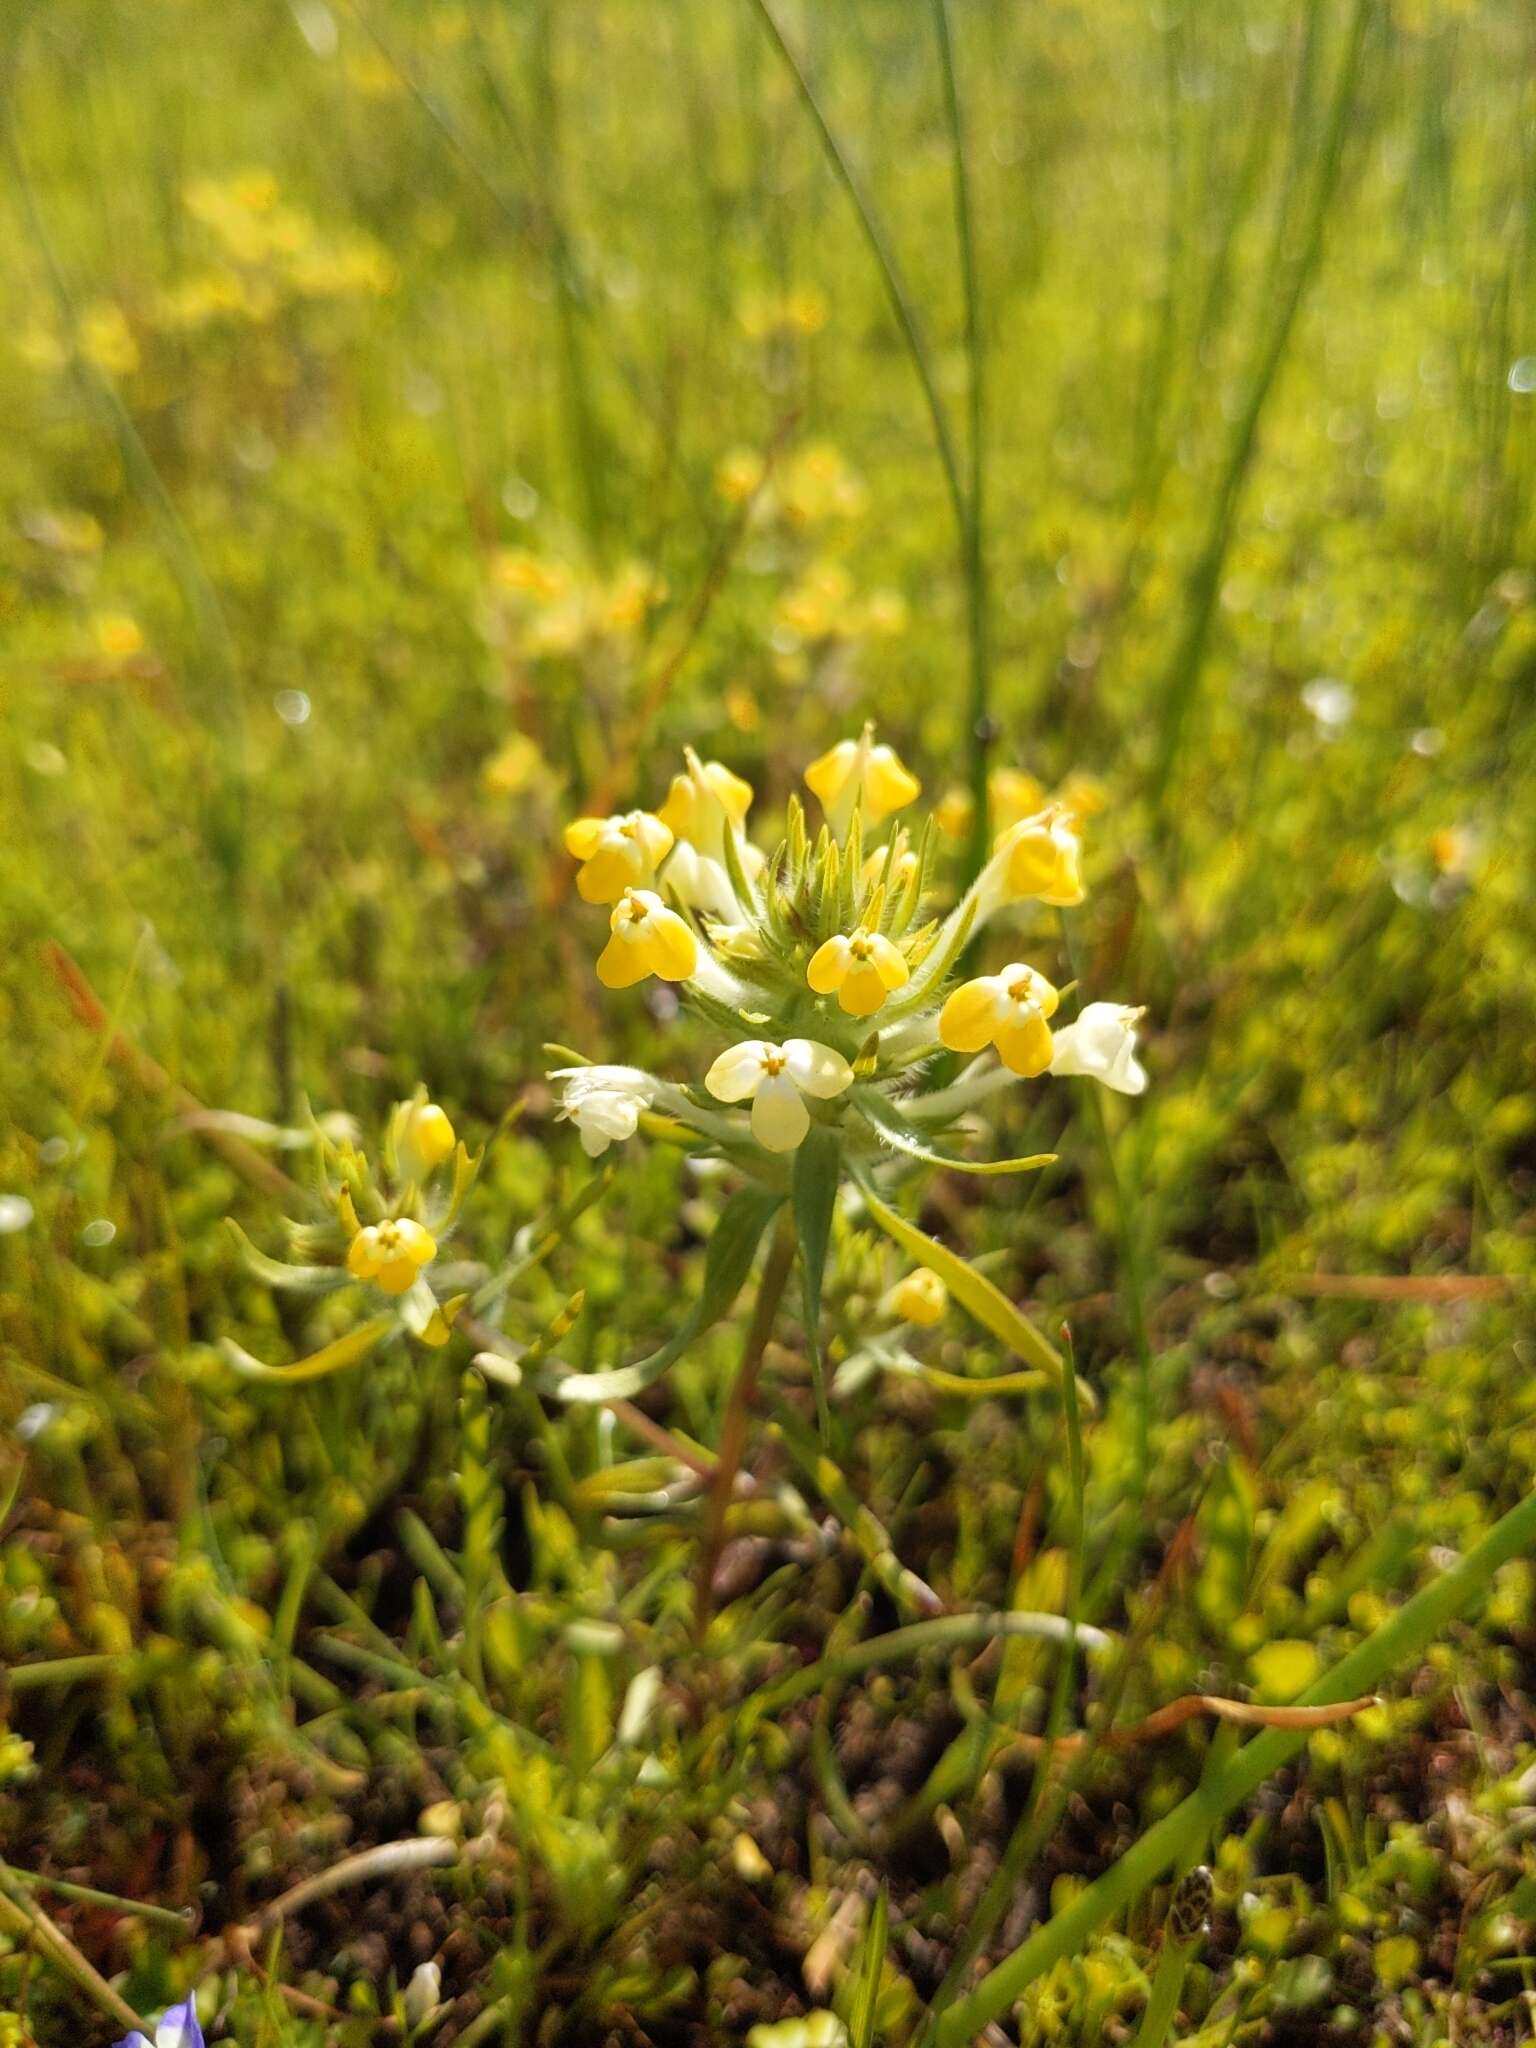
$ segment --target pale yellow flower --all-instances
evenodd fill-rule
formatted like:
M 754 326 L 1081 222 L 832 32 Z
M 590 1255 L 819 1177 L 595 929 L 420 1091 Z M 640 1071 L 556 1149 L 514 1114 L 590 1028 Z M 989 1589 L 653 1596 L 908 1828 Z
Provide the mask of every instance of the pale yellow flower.
M 107 659 L 114 662 L 128 661 L 142 651 L 145 645 L 143 633 L 136 620 L 124 613 L 101 613 L 93 619 L 93 633 L 98 651 Z
M 811 1128 L 804 1095 L 824 1100 L 837 1096 L 853 1084 L 853 1069 L 840 1053 L 816 1041 L 794 1038 L 779 1044 L 766 1041 L 744 1041 L 717 1057 L 704 1084 L 718 1100 L 733 1103 L 750 1100 L 752 1134 L 767 1151 L 782 1152 L 798 1148 Z

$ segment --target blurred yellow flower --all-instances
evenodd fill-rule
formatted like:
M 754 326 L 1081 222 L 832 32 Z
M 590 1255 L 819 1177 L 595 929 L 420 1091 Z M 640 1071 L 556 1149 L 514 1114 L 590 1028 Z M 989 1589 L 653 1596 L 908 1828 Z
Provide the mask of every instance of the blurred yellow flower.
M 918 1267 L 906 1275 L 887 1291 L 882 1303 L 887 1312 L 919 1327 L 933 1327 L 943 1320 L 948 1304 L 948 1290 L 943 1280 L 928 1268 Z
M 487 786 L 500 795 L 515 796 L 547 779 L 550 771 L 537 744 L 526 735 L 514 732 L 487 763 L 483 772 Z
M 453 1153 L 456 1143 L 456 1136 L 450 1119 L 439 1105 L 430 1101 L 414 1105 L 405 1122 L 404 1143 L 414 1155 L 414 1162 L 423 1173 L 430 1173 Z
M 131 659 L 143 650 L 145 643 L 143 634 L 137 622 L 129 614 L 113 612 L 97 614 L 92 621 L 93 636 L 99 653 L 112 662 L 123 662 Z
M 794 525 L 809 526 L 834 517 L 853 517 L 863 509 L 867 494 L 862 480 L 846 462 L 838 449 L 831 442 L 820 441 L 807 444 L 785 460 L 777 479 L 777 492 L 784 515 Z
M 727 503 L 738 504 L 745 502 L 762 486 L 766 472 L 766 464 L 762 455 L 747 446 L 729 450 L 720 460 L 715 469 L 715 486 L 718 493 Z
M 84 311 L 80 319 L 78 341 L 81 352 L 96 368 L 111 376 L 128 376 L 138 369 L 141 360 L 138 345 L 120 307 L 112 301 L 96 301 Z
M 779 624 L 806 641 L 821 641 L 850 628 L 855 615 L 852 608 L 853 582 L 847 570 L 839 562 L 813 562 L 797 583 L 781 595 L 775 610 Z

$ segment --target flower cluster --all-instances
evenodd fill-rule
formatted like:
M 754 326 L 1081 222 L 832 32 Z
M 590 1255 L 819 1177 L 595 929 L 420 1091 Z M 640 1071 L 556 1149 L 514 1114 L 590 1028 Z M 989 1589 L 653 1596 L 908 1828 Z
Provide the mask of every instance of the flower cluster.
M 1095 1001 L 1064 1022 L 1064 991 L 1024 959 L 955 984 L 960 957 L 992 919 L 1019 905 L 1073 906 L 1083 901 L 1081 809 L 1061 796 L 1006 824 L 982 873 L 943 917 L 931 914 L 937 827 L 897 822 L 921 794 L 917 780 L 870 726 L 811 763 L 804 778 L 824 817 L 814 839 L 800 799 L 790 798 L 784 834 L 767 854 L 746 836 L 753 790 L 721 762 L 703 762 L 691 750 L 660 809 L 577 819 L 564 834 L 583 900 L 609 908 L 609 934 L 595 965 L 605 987 L 623 990 L 657 977 L 731 1040 L 697 1080 L 674 1084 L 633 1066 L 571 1065 L 555 1070 L 560 1115 L 573 1121 L 592 1157 L 632 1135 L 647 1118 L 772 1180 L 772 1156 L 795 1152 L 819 1125 L 849 1154 L 895 1152 L 962 1165 L 933 1142 L 1013 1076 L 1085 1075 L 1128 1095 L 1147 1085 L 1135 1051 L 1139 1009 Z M 974 1055 L 957 1075 L 942 1053 Z M 905 1313 L 922 1305 L 922 1287 L 907 1290 Z
M 359 232 L 326 233 L 305 211 L 285 200 L 273 174 L 257 167 L 222 178 L 198 177 L 187 182 L 180 197 L 203 242 L 203 260 L 137 306 L 133 322 L 115 300 L 95 300 L 83 309 L 68 340 L 46 325 L 24 329 L 17 344 L 24 358 L 40 371 L 57 372 L 66 368 L 73 350 L 109 378 L 128 379 L 142 368 L 147 344 L 157 335 L 176 337 L 237 325 L 266 327 L 290 308 L 308 302 L 379 297 L 394 288 L 394 269 L 383 248 Z
M 494 555 L 489 566 L 496 608 L 490 623 L 493 637 L 532 661 L 567 659 L 599 652 L 628 653 L 643 633 L 650 615 L 666 598 L 665 582 L 645 564 L 631 560 L 606 576 L 575 562 L 523 548 L 506 548 Z
M 446 1344 L 465 1295 L 439 1296 L 440 1248 L 456 1226 L 479 1163 L 458 1140 L 448 1115 L 421 1090 L 395 1106 L 384 1131 L 376 1166 L 361 1148 L 348 1118 L 330 1118 L 290 1137 L 314 1146 L 318 1179 L 311 1216 L 287 1224 L 291 1259 L 286 1262 L 266 1257 L 231 1224 L 246 1262 L 268 1284 L 315 1298 L 362 1286 L 379 1312 L 367 1327 L 375 1342 L 398 1329 L 433 1347 Z M 240 1369 L 261 1374 L 267 1370 L 226 1342 L 225 1352 Z M 288 1370 L 307 1377 L 303 1366 Z

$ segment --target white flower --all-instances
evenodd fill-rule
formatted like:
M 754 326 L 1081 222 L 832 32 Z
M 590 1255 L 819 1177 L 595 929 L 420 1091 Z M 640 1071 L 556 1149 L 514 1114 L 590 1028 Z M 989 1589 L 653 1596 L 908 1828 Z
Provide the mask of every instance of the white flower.
M 741 910 L 724 863 L 700 852 L 687 841 L 678 841 L 665 869 L 665 884 L 686 907 L 728 922 L 738 920 Z
M 838 1052 L 816 1041 L 792 1038 L 781 1045 L 765 1041 L 745 1041 L 719 1055 L 706 1075 L 706 1087 L 718 1100 L 733 1103 L 750 1100 L 752 1134 L 767 1151 L 790 1152 L 802 1143 L 811 1125 L 803 1095 L 826 1099 L 842 1094 L 853 1082 L 853 1069 Z
M 404 2016 L 409 2026 L 419 2026 L 439 2004 L 441 1992 L 441 1970 L 437 1961 L 428 1961 L 419 1965 L 407 1985 L 403 2000 Z
M 584 1151 L 591 1157 L 601 1156 L 611 1143 L 633 1137 L 642 1110 L 652 1105 L 659 1085 L 654 1077 L 637 1068 L 615 1065 L 596 1065 L 551 1071 L 549 1079 L 563 1084 L 557 1118 L 576 1122 Z
M 1148 1076 L 1135 1057 L 1136 1026 L 1144 1011 L 1104 1001 L 1087 1004 L 1074 1022 L 1053 1032 L 1051 1074 L 1093 1077 L 1116 1092 L 1138 1096 L 1147 1086 Z

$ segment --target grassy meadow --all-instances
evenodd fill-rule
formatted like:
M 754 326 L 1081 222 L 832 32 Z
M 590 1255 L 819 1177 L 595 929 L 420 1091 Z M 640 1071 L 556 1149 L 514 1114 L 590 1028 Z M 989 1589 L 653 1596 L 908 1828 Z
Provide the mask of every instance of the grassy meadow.
M 18 0 L 0 23 L 0 816 L 0 2048 L 109 2043 L 192 1994 L 211 2045 L 539 2044 L 1473 2048 L 1536 2036 L 1536 23 L 1519 0 L 844 0 L 437 0 Z M 803 772 L 874 718 L 938 821 L 912 883 L 944 918 L 1005 827 L 1057 792 L 1081 831 L 1085 900 L 954 933 L 957 976 L 1029 958 L 1064 996 L 1137 1005 L 1146 1094 L 1024 1079 L 921 1151 L 869 1096 L 869 1042 L 830 999 L 785 1015 L 847 1056 L 878 1145 L 861 1164 L 821 1106 L 801 1165 L 709 1137 L 708 1063 L 768 1012 L 595 977 L 609 914 L 576 894 L 568 821 L 661 804 L 689 746 L 756 791 L 745 833 L 768 856 L 806 802 L 811 892 L 857 906 L 859 844 L 828 857 Z M 440 1105 L 464 1142 L 436 1326 L 375 1281 L 332 1291 L 364 1198 L 413 1199 L 411 1098 Z M 652 1070 L 694 1094 L 592 1160 L 547 1073 L 586 1060 Z M 957 1053 L 927 1041 L 924 1085 L 965 1085 Z M 891 1290 L 932 1258 L 940 1313 Z M 750 983 L 758 941 L 713 938 Z

